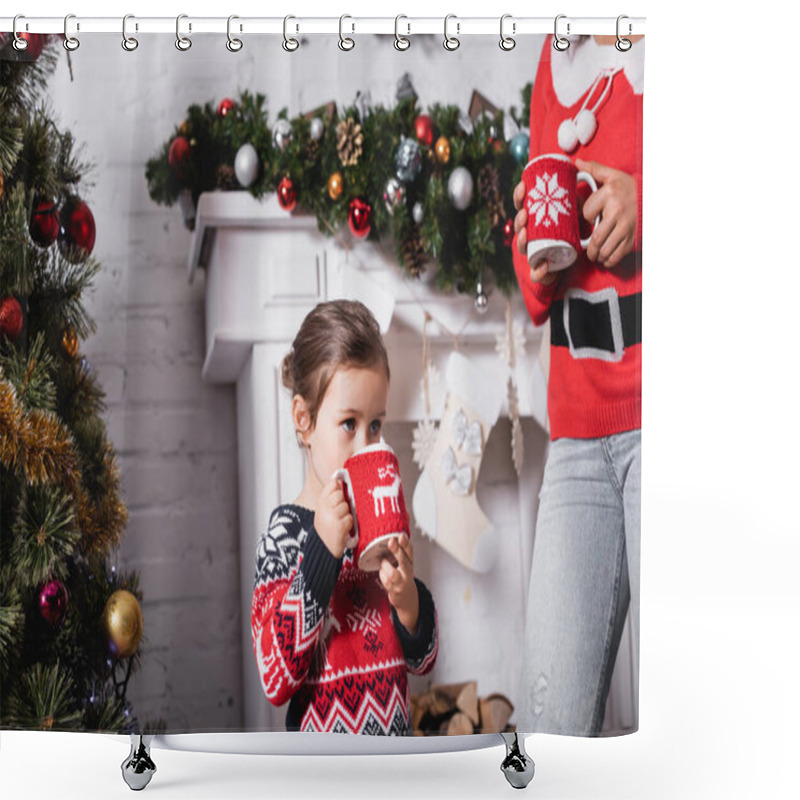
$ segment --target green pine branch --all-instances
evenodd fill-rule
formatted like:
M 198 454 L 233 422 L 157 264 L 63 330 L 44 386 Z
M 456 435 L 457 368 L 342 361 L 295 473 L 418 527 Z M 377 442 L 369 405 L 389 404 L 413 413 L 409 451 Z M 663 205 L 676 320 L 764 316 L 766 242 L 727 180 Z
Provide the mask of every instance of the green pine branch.
M 34 485 L 26 487 L 17 518 L 13 527 L 14 540 L 11 550 L 11 560 L 16 566 L 16 579 L 22 587 L 36 588 L 51 578 L 65 579 L 68 574 L 68 562 L 80 538 L 71 502 L 60 490 L 51 487 Z

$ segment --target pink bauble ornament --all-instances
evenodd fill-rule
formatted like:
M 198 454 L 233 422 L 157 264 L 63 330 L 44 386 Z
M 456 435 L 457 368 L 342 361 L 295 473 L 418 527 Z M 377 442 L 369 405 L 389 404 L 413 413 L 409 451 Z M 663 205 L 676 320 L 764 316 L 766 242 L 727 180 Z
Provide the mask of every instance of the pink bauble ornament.
M 60 580 L 51 580 L 46 583 L 39 592 L 39 610 L 42 617 L 51 627 L 55 627 L 62 622 L 66 613 L 68 604 L 68 596 L 66 588 Z
M 366 201 L 361 198 L 354 198 L 349 205 L 348 223 L 350 230 L 355 237 L 364 238 L 369 235 L 371 228 L 372 208 Z

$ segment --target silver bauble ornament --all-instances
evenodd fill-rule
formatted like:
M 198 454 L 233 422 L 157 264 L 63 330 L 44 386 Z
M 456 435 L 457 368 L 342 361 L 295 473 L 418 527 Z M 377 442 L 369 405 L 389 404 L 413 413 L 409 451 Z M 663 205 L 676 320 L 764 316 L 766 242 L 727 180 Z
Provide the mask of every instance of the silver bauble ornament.
M 422 161 L 421 151 L 418 142 L 408 137 L 402 137 L 396 156 L 397 177 L 404 182 L 409 182 L 414 180 L 420 172 Z
M 246 143 L 239 148 L 235 157 L 234 166 L 234 171 L 237 179 L 240 185 L 245 188 L 249 187 L 258 177 L 259 167 L 259 159 L 258 154 L 254 146 L 250 143 Z
M 405 190 L 403 184 L 397 178 L 393 177 L 387 181 L 383 196 L 386 207 L 389 213 L 392 214 L 405 202 Z
M 473 194 L 473 179 L 471 174 L 467 168 L 463 167 L 456 167 L 451 174 L 448 183 L 448 195 L 455 208 L 462 211 L 466 209 L 471 203 Z
M 316 117 L 311 120 L 310 125 L 310 135 L 313 140 L 318 141 L 322 137 L 324 130 L 324 125 L 321 119 Z
M 283 152 L 292 139 L 292 131 L 291 124 L 287 119 L 283 118 L 276 122 L 273 132 L 273 142 L 276 148 Z
M 418 225 L 422 223 L 424 214 L 423 206 L 421 202 L 418 201 L 414 203 L 412 210 L 412 217 L 414 221 Z
M 476 291 L 475 307 L 480 314 L 484 314 L 488 309 L 488 296 L 484 293 L 482 283 L 478 281 Z

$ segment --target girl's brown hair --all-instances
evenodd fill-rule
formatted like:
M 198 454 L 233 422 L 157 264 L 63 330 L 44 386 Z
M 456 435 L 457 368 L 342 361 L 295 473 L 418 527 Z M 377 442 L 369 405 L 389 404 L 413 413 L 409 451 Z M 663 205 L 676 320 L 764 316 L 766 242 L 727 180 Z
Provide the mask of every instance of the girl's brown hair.
M 334 373 L 338 368 L 355 366 L 369 368 L 381 367 L 389 381 L 390 377 L 388 358 L 377 321 L 367 307 L 359 301 L 335 300 L 318 304 L 305 318 L 295 338 L 291 350 L 282 361 L 282 383 L 295 395 L 299 395 L 307 402 L 312 430 L 315 425 L 318 411 Z

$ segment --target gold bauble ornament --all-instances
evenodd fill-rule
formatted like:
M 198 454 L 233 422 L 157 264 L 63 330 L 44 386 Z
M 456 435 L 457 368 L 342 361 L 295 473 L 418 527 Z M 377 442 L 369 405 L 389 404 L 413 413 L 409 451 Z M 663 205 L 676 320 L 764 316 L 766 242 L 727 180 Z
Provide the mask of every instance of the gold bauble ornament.
M 62 348 L 67 356 L 73 359 L 76 357 L 79 349 L 79 340 L 77 334 L 72 327 L 68 325 L 64 330 L 62 338 Z
M 340 172 L 335 172 L 330 177 L 327 184 L 329 196 L 333 201 L 337 201 L 341 196 L 343 192 L 343 178 Z
M 179 132 L 181 135 L 188 136 L 190 131 L 188 120 L 184 120 L 179 127 Z
M 138 648 L 143 633 L 143 621 L 141 608 L 137 599 L 132 593 L 126 590 L 117 590 L 110 596 L 105 606 L 102 616 L 103 627 L 108 637 L 109 646 L 113 654 L 120 659 L 129 657 L 135 653 Z
M 450 143 L 448 138 L 442 136 L 436 141 L 435 148 L 435 152 L 437 161 L 442 164 L 445 164 L 449 162 L 451 153 Z

